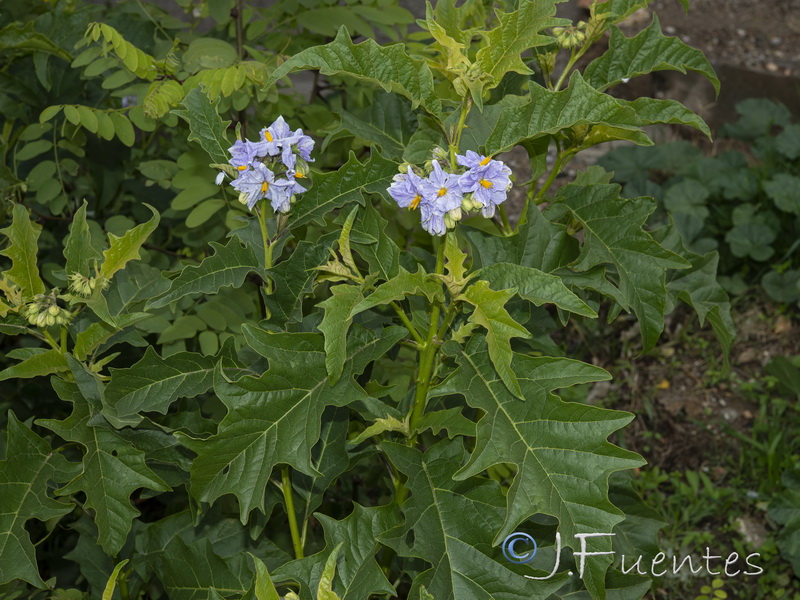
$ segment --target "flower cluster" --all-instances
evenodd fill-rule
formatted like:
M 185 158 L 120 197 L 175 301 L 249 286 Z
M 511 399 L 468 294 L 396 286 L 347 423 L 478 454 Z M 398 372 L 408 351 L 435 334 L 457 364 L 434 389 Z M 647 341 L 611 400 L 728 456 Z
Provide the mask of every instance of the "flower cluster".
M 233 177 L 231 185 L 239 194 L 239 200 L 251 210 L 260 199 L 268 199 L 275 212 L 287 213 L 297 195 L 307 190 L 298 181 L 308 174 L 308 163 L 313 161 L 310 156 L 314 143 L 312 138 L 304 134 L 302 128 L 292 131 L 281 115 L 270 126 L 261 130 L 259 141 L 237 140 L 229 150 L 231 157 L 225 170 L 219 174 L 216 181 L 218 185 L 222 183 L 226 172 Z
M 78 272 L 75 272 L 69 275 L 69 290 L 75 295 L 86 298 L 92 295 L 98 286 L 102 289 L 107 289 L 109 285 L 109 280 L 102 276 L 90 277 L 85 276 Z
M 511 186 L 511 170 L 502 162 L 468 150 L 465 155 L 456 155 L 457 164 L 467 169 L 460 173 L 449 173 L 442 168 L 438 160 L 432 160 L 430 170 L 425 177 L 408 164 L 404 171 L 395 176 L 388 192 L 401 208 L 420 209 L 422 227 L 432 235 L 443 235 L 460 220 L 465 212 L 480 210 L 483 217 L 493 218 L 497 206 L 504 201 Z M 440 156 L 442 152 L 433 153 Z
M 25 305 L 22 314 L 28 321 L 30 325 L 42 328 L 57 325 L 67 325 L 70 321 L 73 314 L 57 305 L 57 288 L 49 295 L 37 295 L 32 301 Z

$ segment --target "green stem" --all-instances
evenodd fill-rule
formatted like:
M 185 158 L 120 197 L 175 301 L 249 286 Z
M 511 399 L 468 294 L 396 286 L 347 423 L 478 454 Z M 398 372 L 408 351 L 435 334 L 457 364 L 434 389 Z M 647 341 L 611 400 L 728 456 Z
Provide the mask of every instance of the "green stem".
M 408 329 L 412 336 L 419 345 L 423 345 L 425 342 L 404 311 L 396 302 L 392 301 L 390 305 L 395 311 L 407 329 Z
M 459 149 L 462 132 L 465 124 L 466 119 L 470 111 L 472 104 L 472 98 L 468 94 L 462 102 L 461 114 L 454 134 L 450 144 L 450 160 L 452 169 L 456 167 L 456 155 Z
M 272 266 L 273 257 L 272 250 L 272 246 L 270 243 L 266 221 L 266 215 L 265 202 L 259 207 L 257 207 L 257 216 L 260 228 L 264 252 L 264 266 L 265 270 L 269 270 Z M 268 295 L 272 293 L 272 282 L 270 278 L 265 276 L 264 282 L 264 286 Z
M 415 398 L 410 419 L 410 428 L 413 432 L 417 423 L 423 415 L 428 391 L 430 387 L 434 360 L 438 349 L 436 342 L 436 336 L 439 325 L 440 304 L 436 301 L 431 308 L 430 323 L 427 338 L 420 350 L 420 356 L 419 369 L 416 384 Z M 437 253 L 435 273 L 443 274 L 445 239 L 440 240 Z M 449 231 L 446 235 L 450 235 Z
M 119 587 L 120 594 L 121 600 L 129 600 L 130 597 L 127 579 L 128 575 L 127 571 L 123 568 L 122 572 L 118 576 L 117 582 Z
M 61 338 L 61 352 L 66 354 L 67 350 L 67 328 L 63 326 L 60 328 Z
M 501 232 L 506 236 L 512 235 L 513 231 L 506 213 L 504 205 L 499 205 L 498 209 L 501 219 L 503 227 Z
M 579 56 L 573 48 L 571 52 L 570 58 L 567 64 L 563 70 L 556 84 L 555 83 L 554 91 L 558 91 L 566 78 L 566 77 L 573 67 Z
M 53 349 L 61 351 L 61 349 L 59 345 L 48 331 L 44 329 L 41 329 L 42 334 Z
M 293 546 L 296 560 L 304 557 L 303 546 L 299 532 L 293 500 L 291 480 L 288 465 L 282 468 L 282 490 L 284 498 L 286 511 L 288 517 Z

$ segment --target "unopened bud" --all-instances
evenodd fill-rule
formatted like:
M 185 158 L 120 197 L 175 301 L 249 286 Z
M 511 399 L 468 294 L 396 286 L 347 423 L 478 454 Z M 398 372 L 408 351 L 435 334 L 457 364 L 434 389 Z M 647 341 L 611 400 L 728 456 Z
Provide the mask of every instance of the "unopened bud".
M 58 315 L 60 310 L 58 306 L 56 305 L 52 305 L 48 308 L 48 312 L 49 316 L 56 316 Z
M 470 195 L 466 195 L 462 198 L 461 207 L 463 211 L 468 212 L 472 210 L 473 209 L 472 204 L 472 196 Z
M 451 218 L 453 222 L 457 222 L 461 220 L 462 218 L 462 211 L 460 207 L 458 207 L 449 211 L 448 211 L 447 215 Z
M 478 210 L 483 208 L 483 205 L 480 200 L 479 200 L 473 196 L 471 200 L 473 210 Z

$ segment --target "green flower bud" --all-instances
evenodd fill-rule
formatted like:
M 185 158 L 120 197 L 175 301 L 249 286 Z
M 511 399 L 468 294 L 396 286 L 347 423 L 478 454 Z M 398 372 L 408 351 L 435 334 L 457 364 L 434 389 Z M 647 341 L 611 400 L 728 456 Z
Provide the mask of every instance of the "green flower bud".
M 447 215 L 450 216 L 451 219 L 454 223 L 460 221 L 462 218 L 462 211 L 460 207 L 448 211 Z
M 455 225 L 455 223 L 449 213 L 444 214 L 444 219 L 445 226 L 449 229 L 453 229 Z
M 48 316 L 56 316 L 59 314 L 60 310 L 58 306 L 54 304 L 55 305 L 51 305 L 48 309 Z
M 471 211 L 473 207 L 472 204 L 472 195 L 468 194 L 463 197 L 461 205 L 463 211 L 467 212 Z

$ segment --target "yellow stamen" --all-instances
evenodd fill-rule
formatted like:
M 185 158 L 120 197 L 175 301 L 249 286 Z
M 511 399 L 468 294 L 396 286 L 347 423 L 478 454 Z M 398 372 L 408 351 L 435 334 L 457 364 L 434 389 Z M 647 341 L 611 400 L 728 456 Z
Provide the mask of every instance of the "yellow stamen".
M 486 156 L 479 164 L 481 166 L 485 166 L 491 161 L 491 157 L 490 156 Z
M 269 183 L 265 181 L 262 184 L 261 189 L 261 193 L 264 194 L 266 193 L 269 187 Z
M 410 204 L 410 209 L 413 209 L 412 210 L 417 208 L 420 202 L 422 197 L 420 195 L 416 195 L 412 200 Z
M 273 137 L 271 133 L 266 129 L 264 130 L 264 134 L 266 141 L 271 142 L 272 142 L 274 138 Z
M 444 196 L 448 192 L 447 188 L 442 187 L 437 193 L 437 196 L 440 197 Z
M 297 172 L 296 174 L 295 172 L 295 178 L 304 178 L 304 175 L 301 173 Z
M 492 187 L 493 187 L 493 183 L 490 181 L 483 179 L 482 178 L 479 182 L 484 188 L 488 189 Z
M 238 166 L 237 169 L 238 171 L 242 171 L 247 170 L 248 167 L 245 165 L 240 165 L 242 166 Z

